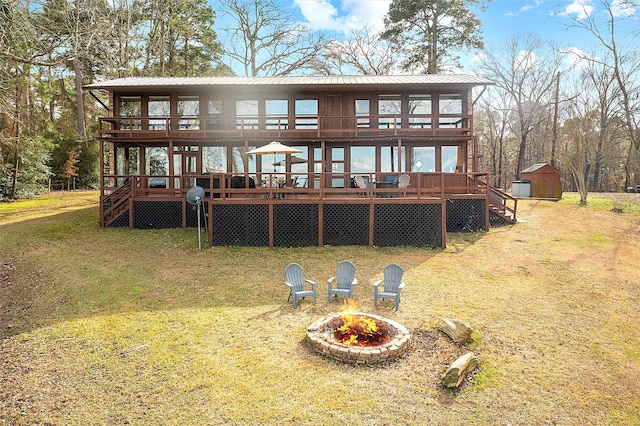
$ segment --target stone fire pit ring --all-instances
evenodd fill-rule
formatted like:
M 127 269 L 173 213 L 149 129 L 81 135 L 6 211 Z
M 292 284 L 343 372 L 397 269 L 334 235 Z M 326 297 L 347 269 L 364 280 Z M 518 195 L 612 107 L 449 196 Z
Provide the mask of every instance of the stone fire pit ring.
M 386 342 L 378 345 L 370 346 L 347 345 L 336 341 L 333 335 L 334 330 L 339 326 L 339 320 L 342 314 L 338 313 L 330 315 L 315 322 L 307 328 L 306 340 L 314 350 L 322 354 L 346 363 L 359 364 L 371 364 L 394 359 L 406 352 L 410 347 L 411 338 L 408 329 L 399 323 L 377 315 L 359 312 L 349 312 L 353 315 L 361 315 L 370 318 L 383 325 L 390 330 L 390 339 Z

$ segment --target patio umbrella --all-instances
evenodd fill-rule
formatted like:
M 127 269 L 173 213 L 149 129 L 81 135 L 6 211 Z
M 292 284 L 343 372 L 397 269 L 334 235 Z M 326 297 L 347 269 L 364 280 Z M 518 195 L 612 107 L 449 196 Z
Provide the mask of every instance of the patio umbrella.
M 247 154 L 267 154 L 272 153 L 273 155 L 274 163 L 276 163 L 276 154 L 298 154 L 303 152 L 298 149 L 285 145 L 277 141 L 273 141 L 268 144 L 254 149 L 247 152 Z M 274 174 L 276 171 L 276 164 L 274 164 Z
M 294 155 L 291 155 L 290 162 L 291 160 L 291 164 L 300 164 L 309 162 L 305 159 Z M 276 162 L 273 163 L 274 166 L 282 166 L 286 165 L 286 160 L 287 159 Z

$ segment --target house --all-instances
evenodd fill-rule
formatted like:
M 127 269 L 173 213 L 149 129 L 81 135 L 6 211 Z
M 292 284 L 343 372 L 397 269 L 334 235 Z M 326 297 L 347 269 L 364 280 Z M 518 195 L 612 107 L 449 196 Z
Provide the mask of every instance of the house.
M 477 142 L 473 132 L 473 87 L 491 85 L 492 81 L 469 75 L 423 75 L 407 76 L 121 78 L 85 86 L 94 95 L 108 95 L 107 116 L 98 119 L 98 137 L 104 165 L 100 172 L 100 225 L 139 228 L 196 226 L 196 209 L 185 199 L 189 189 L 197 185 L 205 190 L 201 201 L 210 245 L 299 246 L 324 245 L 379 245 L 446 246 L 446 232 L 485 229 L 500 223 L 516 223 L 516 199 L 488 184 L 487 173 L 478 170 Z M 249 153 L 274 141 L 295 149 L 297 153 L 271 152 L 262 155 Z
M 559 169 L 547 163 L 536 163 L 520 172 L 520 176 L 523 181 L 530 182 L 530 196 L 536 198 L 560 199 L 562 195 L 561 175 Z

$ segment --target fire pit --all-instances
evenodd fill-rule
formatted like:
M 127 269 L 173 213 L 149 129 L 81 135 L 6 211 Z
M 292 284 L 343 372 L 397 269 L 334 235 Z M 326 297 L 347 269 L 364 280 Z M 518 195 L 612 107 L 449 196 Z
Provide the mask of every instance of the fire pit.
M 354 311 L 334 314 L 317 321 L 307 328 L 307 340 L 317 352 L 347 363 L 364 364 L 371 364 L 396 358 L 406 351 L 410 346 L 410 333 L 405 327 L 398 323 L 380 316 Z

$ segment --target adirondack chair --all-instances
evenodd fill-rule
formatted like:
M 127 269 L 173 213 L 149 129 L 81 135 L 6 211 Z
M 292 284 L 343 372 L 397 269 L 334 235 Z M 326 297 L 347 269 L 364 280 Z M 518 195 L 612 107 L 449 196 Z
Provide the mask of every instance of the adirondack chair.
M 377 303 L 378 299 L 393 299 L 395 302 L 395 307 L 397 312 L 400 301 L 400 293 L 405 284 L 402 280 L 403 270 L 398 264 L 388 264 L 383 271 L 383 280 L 376 281 L 374 284 L 374 307 L 377 307 Z M 383 287 L 380 291 L 380 284 L 383 283 Z
M 364 191 L 359 192 L 358 194 L 362 196 L 367 194 L 367 190 L 368 188 L 363 176 L 357 175 L 359 176 L 355 176 L 354 181 L 357 187 Z
M 286 280 L 285 283 L 290 289 L 288 301 L 293 295 L 293 305 L 296 310 L 298 306 L 298 299 L 303 297 L 312 296 L 314 300 L 314 305 L 316 302 L 316 282 L 303 278 L 303 267 L 296 263 L 290 263 L 285 269 Z M 305 283 L 310 284 L 311 289 L 306 288 Z
M 357 283 L 357 279 L 354 277 L 355 273 L 355 265 L 351 262 L 346 260 L 339 263 L 336 268 L 336 276 L 329 278 L 327 282 L 328 292 L 328 301 L 330 304 L 332 295 L 344 295 L 349 298 L 353 298 L 353 293 L 354 287 Z M 333 283 L 337 284 L 335 288 L 333 288 Z
M 399 176 L 398 184 L 398 188 L 404 188 L 406 189 L 409 185 L 410 180 L 410 176 L 406 174 L 403 174 Z M 406 192 L 403 192 L 403 196 L 406 196 Z

